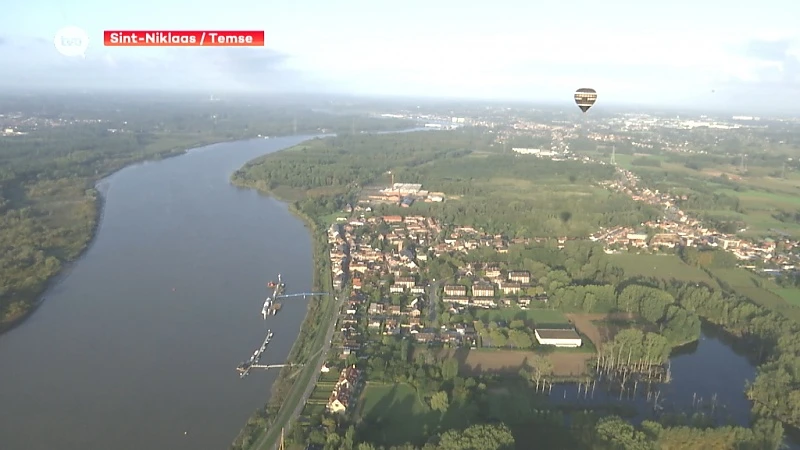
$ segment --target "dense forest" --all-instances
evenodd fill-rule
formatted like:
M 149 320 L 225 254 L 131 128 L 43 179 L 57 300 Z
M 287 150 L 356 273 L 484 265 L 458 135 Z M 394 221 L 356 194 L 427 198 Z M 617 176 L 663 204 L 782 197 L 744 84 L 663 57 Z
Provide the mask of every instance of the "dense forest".
M 542 236 L 585 235 L 601 227 L 617 225 L 633 226 L 658 216 L 658 212 L 623 195 L 609 192 L 596 186 L 597 182 L 615 177 L 613 167 L 575 162 L 556 162 L 530 157 L 487 153 L 484 137 L 478 130 L 459 130 L 318 139 L 301 145 L 289 151 L 272 154 L 258 159 L 233 175 L 235 183 L 273 192 L 283 197 L 302 201 L 300 207 L 313 216 L 336 212 L 339 201 L 334 197 L 348 195 L 364 186 L 387 186 L 392 172 L 396 182 L 420 183 L 429 191 L 443 192 L 449 198 L 443 203 L 416 202 L 409 210 L 390 205 L 377 207 L 382 214 L 417 212 L 451 223 L 477 226 L 489 232 L 521 237 Z
M 65 263 L 74 259 L 86 248 L 96 225 L 100 194 L 93 188 L 97 180 L 131 163 L 182 154 L 187 148 L 220 141 L 265 135 L 292 134 L 296 119 L 298 133 L 317 133 L 321 131 L 351 130 L 354 125 L 361 130 L 397 129 L 411 126 L 408 121 L 348 117 L 313 112 L 308 109 L 256 107 L 222 102 L 201 102 L 179 98 L 116 98 L 88 96 L 56 96 L 46 99 L 0 98 L 1 125 L 26 134 L 0 137 L 0 331 L 30 311 L 48 280 L 58 273 Z

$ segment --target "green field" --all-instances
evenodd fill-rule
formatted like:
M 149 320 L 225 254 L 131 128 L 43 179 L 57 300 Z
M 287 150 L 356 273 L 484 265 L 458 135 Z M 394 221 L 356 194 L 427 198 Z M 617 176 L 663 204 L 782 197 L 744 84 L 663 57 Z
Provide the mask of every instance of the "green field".
M 423 436 L 424 430 L 429 427 L 432 431 L 441 418 L 441 413 L 432 410 L 422 401 L 413 387 L 405 383 L 389 385 L 369 383 L 364 389 L 361 399 L 360 411 L 362 419 L 381 424 L 377 427 L 369 427 L 365 433 L 370 437 L 369 441 L 375 441 L 390 445 L 399 445 L 409 441 L 416 440 Z
M 317 386 L 311 394 L 308 401 L 320 401 L 327 402 L 331 395 L 332 389 L 328 389 L 318 386 Z
M 624 253 L 620 254 L 609 255 L 613 264 L 623 269 L 627 277 L 635 277 L 639 276 L 648 277 L 652 277 L 666 280 L 675 279 L 681 281 L 690 282 L 705 283 L 713 287 L 718 287 L 716 282 L 706 274 L 703 270 L 687 265 L 676 255 L 643 254 Z
M 771 280 L 760 277 L 745 269 L 739 268 L 732 269 L 713 269 L 712 273 L 731 288 L 735 293 L 748 298 L 753 302 L 780 313 L 793 320 L 800 321 L 800 305 L 798 301 L 800 297 L 800 289 L 783 289 Z
M 301 415 L 307 417 L 311 417 L 320 415 L 324 413 L 327 405 L 323 404 L 307 403 Z
M 747 225 L 747 231 L 741 234 L 746 237 L 775 235 L 772 229 L 777 229 L 795 237 L 800 237 L 800 224 L 792 221 L 783 222 L 772 216 L 781 210 L 793 213 L 800 210 L 800 174 L 790 171 L 785 174 L 785 178 L 774 176 L 778 168 L 770 167 L 748 166 L 746 173 L 742 173 L 739 166 L 730 164 L 708 165 L 708 162 L 701 162 L 702 169 L 697 170 L 686 167 L 683 163 L 672 161 L 665 155 L 638 155 L 616 154 L 615 159 L 618 166 L 640 173 L 657 171 L 674 175 L 672 181 L 666 181 L 663 187 L 681 188 L 685 190 L 695 189 L 698 182 L 713 193 L 737 197 L 740 202 L 740 213 L 735 211 L 710 211 L 706 209 L 686 211 L 692 213 L 744 221 Z M 635 166 L 630 163 L 636 158 L 644 158 L 661 161 L 661 167 Z M 592 157 L 608 161 L 610 157 L 599 150 L 585 153 Z M 724 176 L 742 187 L 735 190 L 727 183 L 721 183 L 719 177 Z M 688 182 L 683 182 L 684 177 Z
M 524 320 L 533 322 L 536 324 L 567 324 L 569 322 L 562 312 L 556 310 L 544 309 L 532 309 L 524 310 L 515 307 L 513 308 L 505 308 L 497 310 L 484 310 L 476 313 L 477 318 L 483 321 L 501 321 Z
M 755 189 L 738 192 L 728 189 L 720 189 L 719 193 L 738 197 L 740 201 L 740 206 L 745 213 L 741 215 L 748 226 L 747 234 L 769 234 L 769 229 L 778 229 L 795 236 L 800 235 L 800 224 L 783 222 L 772 216 L 779 211 L 795 212 L 800 210 L 800 198 L 796 189 L 792 189 L 792 192 L 784 191 Z
M 782 298 L 786 301 L 793 305 L 800 306 L 800 288 L 783 288 L 777 287 L 770 290 Z

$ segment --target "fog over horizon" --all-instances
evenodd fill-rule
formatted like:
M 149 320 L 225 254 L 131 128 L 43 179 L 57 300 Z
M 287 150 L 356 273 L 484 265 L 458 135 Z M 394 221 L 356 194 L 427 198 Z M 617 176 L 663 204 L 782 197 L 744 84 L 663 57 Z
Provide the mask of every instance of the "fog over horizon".
M 757 9 L 732 6 L 719 0 L 700 3 L 678 0 L 667 5 L 611 0 L 602 3 L 580 0 L 562 5 L 534 5 L 518 0 L 508 0 L 486 7 L 448 0 L 430 4 L 415 0 L 399 5 L 369 3 L 363 0 L 343 0 L 334 4 L 315 0 L 302 0 L 284 5 L 268 5 L 249 0 L 223 9 L 209 0 L 143 0 L 135 5 L 122 5 L 112 11 L 96 0 L 68 6 L 54 0 L 39 0 L 29 3 L 15 3 L 0 22 L 0 85 L 7 90 L 48 89 L 69 91 L 154 89 L 173 92 L 303 93 L 410 98 L 464 99 L 569 104 L 575 89 L 590 86 L 599 92 L 596 110 L 614 106 L 682 108 L 743 114 L 800 113 L 800 106 L 791 99 L 800 98 L 800 31 L 793 22 L 800 14 L 800 3 L 777 0 L 763 0 Z M 112 48 L 101 45 L 104 29 L 154 30 L 209 29 L 265 30 L 266 48 Z M 91 38 L 85 59 L 61 56 L 52 45 L 55 32 L 70 24 L 85 29 Z

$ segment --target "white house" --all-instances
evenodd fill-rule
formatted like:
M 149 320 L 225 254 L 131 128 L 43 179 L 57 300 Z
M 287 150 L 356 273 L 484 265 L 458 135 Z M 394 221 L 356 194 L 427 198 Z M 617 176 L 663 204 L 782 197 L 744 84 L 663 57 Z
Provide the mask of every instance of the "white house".
M 576 348 L 582 346 L 582 340 L 578 333 L 573 329 L 541 329 L 537 328 L 535 331 L 535 336 L 538 343 L 542 345 L 550 345 L 558 347 L 563 347 Z

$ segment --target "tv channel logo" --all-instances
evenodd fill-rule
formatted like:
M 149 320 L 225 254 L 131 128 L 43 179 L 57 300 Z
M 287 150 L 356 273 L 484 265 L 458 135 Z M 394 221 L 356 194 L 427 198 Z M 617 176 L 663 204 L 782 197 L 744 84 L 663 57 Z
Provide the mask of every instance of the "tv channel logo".
M 89 44 L 89 38 L 87 33 L 81 28 L 71 26 L 60 29 L 56 34 L 54 40 L 55 47 L 58 52 L 65 56 L 72 57 L 84 57 Z

